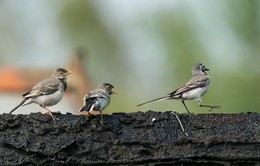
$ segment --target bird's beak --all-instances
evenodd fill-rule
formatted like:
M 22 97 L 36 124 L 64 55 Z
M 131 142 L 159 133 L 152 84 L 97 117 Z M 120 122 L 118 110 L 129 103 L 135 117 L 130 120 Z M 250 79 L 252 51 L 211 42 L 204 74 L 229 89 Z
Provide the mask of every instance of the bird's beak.
M 69 71 L 64 75 L 68 75 L 72 73 L 73 72 Z
M 211 71 L 209 69 L 205 68 L 204 71 Z
M 112 91 L 112 94 L 116 94 L 116 95 L 118 94 L 114 91 Z

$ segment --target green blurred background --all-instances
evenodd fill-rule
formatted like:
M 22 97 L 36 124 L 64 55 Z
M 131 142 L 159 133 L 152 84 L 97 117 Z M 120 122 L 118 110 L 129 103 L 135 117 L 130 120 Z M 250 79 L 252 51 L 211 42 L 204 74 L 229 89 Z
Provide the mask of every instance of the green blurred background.
M 152 110 L 159 111 L 170 111 L 185 112 L 185 109 L 180 101 L 165 101 L 140 107 L 135 107 L 139 103 L 168 94 L 190 79 L 192 65 L 199 62 L 204 63 L 210 70 L 211 86 L 206 95 L 202 98 L 203 104 L 222 105 L 221 109 L 212 110 L 214 113 L 259 112 L 260 104 L 260 69 L 260 0 L 220 0 L 216 1 L 202 0 L 133 0 L 129 1 L 111 0 L 97 0 L 93 1 L 83 0 L 59 1 L 45 0 L 28 0 L 22 1 L 8 0 L 0 0 L 0 66 L 10 65 L 21 67 L 26 66 L 51 68 L 67 63 L 71 50 L 79 47 L 88 51 L 88 56 L 86 62 L 86 69 L 90 76 L 93 88 L 102 82 L 109 82 L 116 86 L 117 95 L 113 96 L 111 104 L 107 109 L 107 113 L 116 112 L 127 112 Z M 199 113 L 207 113 L 208 109 L 198 107 L 196 101 L 187 101 L 187 105 L 192 112 Z

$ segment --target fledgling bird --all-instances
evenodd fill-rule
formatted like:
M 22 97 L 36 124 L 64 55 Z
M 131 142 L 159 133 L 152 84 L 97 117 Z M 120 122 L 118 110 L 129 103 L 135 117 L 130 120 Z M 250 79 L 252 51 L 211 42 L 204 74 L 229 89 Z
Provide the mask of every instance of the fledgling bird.
M 190 114 L 190 112 L 187 107 L 184 101 L 186 100 L 190 100 L 197 99 L 199 107 L 207 107 L 211 108 L 210 111 L 214 108 L 219 108 L 222 106 L 217 106 L 203 105 L 201 104 L 202 102 L 201 98 L 207 91 L 209 87 L 210 83 L 210 78 L 207 74 L 206 71 L 210 71 L 204 66 L 205 65 L 200 63 L 198 64 L 193 65 L 192 70 L 192 77 L 188 82 L 177 89 L 171 93 L 170 93 L 166 96 L 162 97 L 149 101 L 142 103 L 136 106 L 139 106 L 154 102 L 165 100 L 173 99 L 177 99 L 181 100 L 188 113 Z
M 10 114 L 20 107 L 23 106 L 33 103 L 35 103 L 39 105 L 46 110 L 48 114 L 52 117 L 53 120 L 59 120 L 53 116 L 51 111 L 46 107 L 48 106 L 52 106 L 58 103 L 62 98 L 64 93 L 67 88 L 67 84 L 66 79 L 67 79 L 67 75 L 71 73 L 66 70 L 62 68 L 57 68 L 53 73 L 51 77 L 40 82 L 35 85 L 31 90 L 26 93 L 22 95 L 24 99 L 20 104 L 10 111 Z
M 104 122 L 102 114 L 102 110 L 104 110 L 110 103 L 110 95 L 115 94 L 116 94 L 113 90 L 114 86 L 108 83 L 103 83 L 96 87 L 98 88 L 87 93 L 83 99 L 84 103 L 83 107 L 78 111 L 80 112 L 87 111 L 88 115 L 90 114 L 88 113 L 94 110 L 94 111 L 98 111 L 100 112 L 101 120 L 102 125 Z

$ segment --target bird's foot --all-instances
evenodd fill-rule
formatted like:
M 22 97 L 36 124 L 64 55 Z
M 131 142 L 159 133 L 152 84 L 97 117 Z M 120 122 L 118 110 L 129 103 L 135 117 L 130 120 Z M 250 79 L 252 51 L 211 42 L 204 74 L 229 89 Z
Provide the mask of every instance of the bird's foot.
M 206 107 L 210 108 L 209 112 L 213 110 L 215 108 L 221 108 L 223 106 L 217 106 L 205 105 L 201 105 L 201 104 L 198 106 L 202 107 Z
M 207 112 L 211 112 L 214 108 L 221 108 L 223 106 L 210 106 L 210 110 Z

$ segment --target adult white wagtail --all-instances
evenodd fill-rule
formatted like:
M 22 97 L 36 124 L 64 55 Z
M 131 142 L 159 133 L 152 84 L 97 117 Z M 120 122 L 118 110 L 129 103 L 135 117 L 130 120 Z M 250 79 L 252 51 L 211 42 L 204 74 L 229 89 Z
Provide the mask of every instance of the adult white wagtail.
M 22 95 L 24 99 L 20 104 L 10 111 L 10 114 L 20 107 L 23 106 L 33 103 L 39 104 L 42 108 L 44 108 L 47 112 L 52 118 L 54 120 L 58 120 L 52 114 L 52 112 L 45 106 L 52 106 L 58 103 L 62 98 L 64 93 L 67 88 L 67 84 L 66 79 L 67 79 L 67 75 L 71 73 L 66 70 L 62 68 L 57 68 L 53 73 L 51 77 L 51 78 L 46 79 L 36 84 L 31 90 L 26 93 Z
M 222 106 L 217 106 L 203 105 L 201 104 L 202 102 L 201 98 L 207 91 L 209 87 L 210 83 L 210 78 L 207 74 L 206 71 L 210 71 L 203 65 L 205 64 L 198 63 L 200 64 L 195 64 L 192 68 L 192 79 L 188 81 L 188 82 L 177 89 L 171 93 L 170 93 L 166 96 L 162 97 L 149 101 L 142 103 L 136 106 L 139 106 L 154 102 L 171 99 L 177 99 L 181 100 L 187 111 L 190 115 L 190 112 L 187 107 L 184 101 L 186 100 L 190 100 L 197 99 L 199 107 L 207 107 L 211 108 L 210 111 L 214 108 L 219 108 Z
M 112 90 L 114 87 L 114 86 L 108 83 L 103 83 L 99 85 L 98 88 L 87 93 L 83 99 L 84 103 L 83 107 L 78 111 L 80 112 L 87 111 L 89 116 L 89 112 L 93 111 L 98 111 L 100 112 L 101 120 L 102 125 L 104 122 L 102 114 L 102 110 L 104 110 L 110 103 L 110 95 L 115 94 L 117 94 Z

